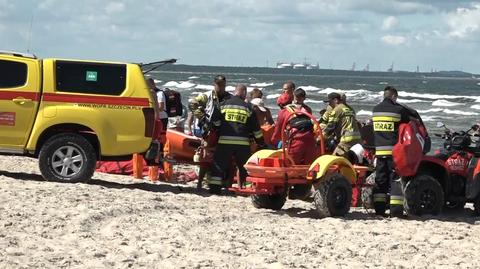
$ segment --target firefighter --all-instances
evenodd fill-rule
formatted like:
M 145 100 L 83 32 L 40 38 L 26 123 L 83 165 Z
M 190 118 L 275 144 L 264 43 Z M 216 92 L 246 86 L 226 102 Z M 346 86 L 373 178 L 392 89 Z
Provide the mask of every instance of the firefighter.
M 388 86 L 384 90 L 384 97 L 383 101 L 374 107 L 372 117 L 374 134 L 375 154 L 377 159 L 376 164 L 376 170 L 375 185 L 373 192 L 374 207 L 377 215 L 384 215 L 387 207 L 387 194 L 390 190 L 390 216 L 397 217 L 403 216 L 403 205 L 404 199 L 400 180 L 396 178 L 395 170 L 392 155 L 393 146 L 398 142 L 398 132 L 400 123 L 409 123 L 409 113 L 406 108 L 396 103 L 398 92 L 394 87 Z
M 338 142 L 333 152 L 334 155 L 341 156 L 348 158 L 348 152 L 353 145 L 361 142 L 361 138 L 354 111 L 348 106 L 344 104 L 340 94 L 334 92 L 329 94 L 324 102 L 328 102 L 332 109 L 329 115 L 328 121 L 323 130 L 324 135 L 327 140 L 335 139 Z
M 233 156 L 240 173 L 240 179 L 239 184 L 242 189 L 247 173 L 243 166 L 251 155 L 250 144 L 250 138 L 252 134 L 260 148 L 265 148 L 264 139 L 255 115 L 252 110 L 251 106 L 245 102 L 246 90 L 247 90 L 245 85 L 240 84 L 236 87 L 234 96 L 227 100 L 220 106 L 221 112 L 221 123 L 218 130 L 219 139 L 217 147 L 214 154 L 211 176 L 209 180 L 209 189 L 211 193 L 219 194 L 222 187 L 226 185 L 226 173 L 231 170 L 229 168 Z
M 189 100 L 189 107 L 195 119 L 196 128 L 198 128 L 198 132 L 202 138 L 201 146 L 198 150 L 202 152 L 201 156 L 210 156 L 217 142 L 217 135 L 212 127 L 216 127 L 220 126 L 220 104 L 231 97 L 230 93 L 226 92 L 226 78 L 222 75 L 217 75 L 214 79 L 214 89 L 205 93 L 200 94 L 196 97 Z M 197 188 L 201 188 L 203 179 L 210 169 L 211 165 L 210 161 L 203 160 L 200 162 L 199 177 Z

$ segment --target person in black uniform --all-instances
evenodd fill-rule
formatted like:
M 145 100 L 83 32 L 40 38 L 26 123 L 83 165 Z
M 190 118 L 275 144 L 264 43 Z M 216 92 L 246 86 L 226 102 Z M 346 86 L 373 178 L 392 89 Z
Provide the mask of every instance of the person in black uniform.
M 220 193 L 221 189 L 225 184 L 226 175 L 230 167 L 232 156 L 233 156 L 240 173 L 240 187 L 243 187 L 247 174 L 246 170 L 243 166 L 251 155 L 250 144 L 250 138 L 252 133 L 260 149 L 265 147 L 263 135 L 251 106 L 244 101 L 247 89 L 245 85 L 240 84 L 236 87 L 234 96 L 220 104 L 221 118 L 221 123 L 218 132 L 219 137 L 217 147 L 214 154 L 211 176 L 209 179 L 209 188 L 210 192 L 216 194 Z
M 396 103 L 398 92 L 394 87 L 388 86 L 384 89 L 384 100 L 373 108 L 373 128 L 374 134 L 375 154 L 377 159 L 376 166 L 376 172 L 375 185 L 373 192 L 374 207 L 377 215 L 384 215 L 387 207 L 387 194 L 390 190 L 390 216 L 397 217 L 403 216 L 403 203 L 404 199 L 401 184 L 395 173 L 395 169 L 392 154 L 393 147 L 398 142 L 399 125 L 402 123 L 408 123 L 410 119 L 408 110 L 404 107 Z

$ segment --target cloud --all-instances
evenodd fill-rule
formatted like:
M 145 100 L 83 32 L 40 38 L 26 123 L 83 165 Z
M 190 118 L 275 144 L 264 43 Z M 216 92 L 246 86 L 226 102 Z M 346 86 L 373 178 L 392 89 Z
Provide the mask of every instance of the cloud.
M 395 35 L 386 35 L 381 38 L 382 41 L 386 44 L 394 46 L 397 46 L 405 44 L 407 42 L 407 38 L 403 36 Z
M 389 30 L 393 28 L 398 25 L 398 20 L 397 18 L 393 16 L 386 17 L 383 21 L 381 29 L 384 30 Z
M 459 8 L 454 12 L 447 14 L 447 23 L 450 28 L 449 35 L 450 37 L 464 39 L 471 39 L 474 34 L 480 30 L 480 3 L 475 3 L 469 8 Z
M 115 2 L 109 2 L 105 8 L 106 13 L 109 14 L 119 13 L 124 11 L 125 10 L 125 6 L 123 3 Z

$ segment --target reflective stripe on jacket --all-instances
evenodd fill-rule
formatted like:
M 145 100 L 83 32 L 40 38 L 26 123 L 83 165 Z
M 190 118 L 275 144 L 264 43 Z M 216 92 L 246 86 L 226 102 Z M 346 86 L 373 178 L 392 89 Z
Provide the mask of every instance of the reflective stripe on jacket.
M 237 96 L 233 96 L 221 104 L 220 109 L 222 117 L 221 118 L 221 124 L 219 130 L 219 144 L 241 145 L 250 146 L 250 137 L 253 135 L 257 143 L 263 144 L 263 134 L 258 124 L 256 116 L 253 112 L 252 107 L 239 97 Z
M 376 154 L 378 156 L 391 156 L 393 147 L 398 142 L 398 132 L 400 123 L 404 123 L 409 121 L 409 112 L 403 107 L 393 102 L 392 100 L 386 98 L 380 103 L 374 107 L 372 116 Z
M 355 117 L 355 112 L 348 106 L 344 104 L 338 104 L 332 110 L 329 114 L 329 118 L 327 124 L 324 129 L 325 137 L 334 136 L 340 138 L 340 142 L 348 143 L 351 142 L 360 142 L 361 140 L 358 124 Z

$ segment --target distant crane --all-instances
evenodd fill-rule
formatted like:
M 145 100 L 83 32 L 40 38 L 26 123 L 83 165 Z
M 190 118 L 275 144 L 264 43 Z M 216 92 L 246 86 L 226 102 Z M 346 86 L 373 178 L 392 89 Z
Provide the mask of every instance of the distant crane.
M 356 67 L 356 63 L 354 61 L 350 70 L 353 71 L 355 71 Z
M 394 63 L 393 61 L 390 67 L 391 68 L 388 68 L 387 72 L 393 72 L 394 68 Z
M 367 64 L 363 70 L 363 71 L 368 72 L 369 72 L 369 64 Z

